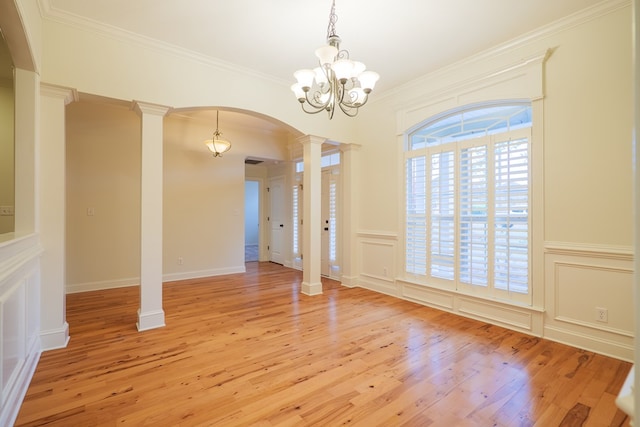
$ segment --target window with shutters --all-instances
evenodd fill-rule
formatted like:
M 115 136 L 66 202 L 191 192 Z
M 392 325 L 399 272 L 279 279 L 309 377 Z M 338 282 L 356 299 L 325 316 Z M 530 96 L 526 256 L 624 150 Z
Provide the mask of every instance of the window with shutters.
M 480 295 L 530 304 L 530 186 L 531 105 L 527 103 L 514 103 L 487 106 L 460 111 L 428 121 L 409 135 L 405 152 L 405 248 L 404 255 L 405 275 L 414 281 Z

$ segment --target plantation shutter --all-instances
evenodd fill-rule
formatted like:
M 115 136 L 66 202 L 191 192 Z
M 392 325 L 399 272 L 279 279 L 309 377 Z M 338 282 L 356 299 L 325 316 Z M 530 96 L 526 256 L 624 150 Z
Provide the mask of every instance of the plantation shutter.
M 459 253 L 460 259 L 460 281 L 467 284 L 487 286 L 488 278 L 489 255 L 488 220 L 489 216 L 488 193 L 488 151 L 486 145 L 463 148 L 460 155 L 460 245 Z
M 430 273 L 432 277 L 450 280 L 454 280 L 455 263 L 455 158 L 453 150 L 431 154 L 430 193 L 431 197 L 430 204 Z
M 405 257 L 405 269 L 407 273 L 418 275 L 426 275 L 427 236 L 426 219 L 426 156 L 409 157 L 406 161 L 405 180 L 406 220 Z
M 495 253 L 494 268 L 494 288 L 511 292 L 528 293 L 529 271 L 529 224 L 528 220 L 529 202 L 529 146 L 527 137 L 495 143 L 495 236 L 494 249 Z

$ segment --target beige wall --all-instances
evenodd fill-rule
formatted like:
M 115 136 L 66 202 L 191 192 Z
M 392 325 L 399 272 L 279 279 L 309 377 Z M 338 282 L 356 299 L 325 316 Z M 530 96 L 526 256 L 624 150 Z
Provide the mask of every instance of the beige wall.
M 631 246 L 633 225 L 632 204 L 632 154 L 631 150 L 632 118 L 632 85 L 630 8 L 626 8 L 566 32 L 551 42 L 558 47 L 550 58 L 546 69 L 545 128 L 545 240 L 552 241 Z
M 15 203 L 14 190 L 15 186 L 14 173 L 14 104 L 13 87 L 11 81 L 5 82 L 0 81 L 0 206 L 9 206 L 14 207 Z M 0 235 L 14 231 L 14 216 L 0 216 Z
M 67 106 L 67 289 L 71 292 L 108 287 L 132 285 L 139 282 L 140 256 L 140 118 L 128 107 L 115 104 L 80 101 Z M 164 120 L 163 243 L 163 275 L 166 280 L 230 273 L 244 270 L 244 205 L 245 157 L 250 156 L 284 161 L 287 155 L 287 141 L 263 131 L 230 127 L 222 121 L 220 125 L 225 137 L 232 142 L 232 149 L 221 158 L 213 158 L 203 144 L 213 131 L 214 123 L 167 115 Z M 87 209 L 93 209 L 93 215 L 88 215 Z
M 137 283 L 140 272 L 140 171 L 141 153 L 139 116 L 127 107 L 105 106 L 89 103 L 72 103 L 67 106 L 67 159 L 67 174 L 66 178 L 67 196 L 67 284 L 72 287 L 79 284 L 105 285 L 118 284 L 123 285 Z M 93 215 L 88 215 L 87 209 L 93 209 Z

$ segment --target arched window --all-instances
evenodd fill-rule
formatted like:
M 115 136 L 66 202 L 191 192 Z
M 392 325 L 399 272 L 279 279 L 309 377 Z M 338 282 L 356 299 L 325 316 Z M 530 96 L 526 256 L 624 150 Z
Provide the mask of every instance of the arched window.
M 408 134 L 405 155 L 405 275 L 415 281 L 465 292 L 530 304 L 530 180 L 531 104 L 524 101 L 489 105 L 473 106 L 446 113 L 430 119 Z

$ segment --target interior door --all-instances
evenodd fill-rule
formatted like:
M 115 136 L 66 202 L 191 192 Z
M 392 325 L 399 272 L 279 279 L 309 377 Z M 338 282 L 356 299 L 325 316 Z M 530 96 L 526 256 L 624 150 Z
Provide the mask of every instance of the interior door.
M 330 265 L 330 213 L 329 209 L 330 201 L 329 193 L 330 181 L 330 170 L 323 170 L 321 177 L 321 275 L 329 277 L 331 272 Z
M 270 212 L 269 216 L 270 230 L 270 242 L 269 247 L 270 261 L 275 263 L 284 264 L 283 248 L 284 242 L 284 225 L 285 221 L 284 198 L 284 177 L 273 178 L 269 182 L 269 187 Z

